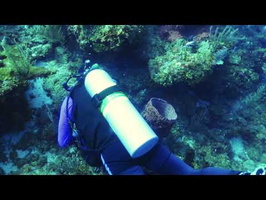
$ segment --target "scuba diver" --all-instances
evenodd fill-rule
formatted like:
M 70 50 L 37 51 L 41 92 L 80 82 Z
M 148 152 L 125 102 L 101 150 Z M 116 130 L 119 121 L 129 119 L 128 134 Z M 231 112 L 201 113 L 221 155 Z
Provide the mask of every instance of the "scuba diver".
M 108 73 L 97 64 L 93 64 L 87 59 L 84 66 L 80 69 L 78 74 L 70 77 L 62 86 L 70 93 L 64 100 L 61 106 L 59 119 L 57 140 L 60 147 L 66 147 L 73 143 L 77 144 L 82 156 L 90 166 L 96 167 L 103 167 L 106 174 L 113 175 L 144 175 L 148 174 L 163 175 L 248 175 L 253 173 L 215 167 L 209 167 L 201 169 L 194 169 L 172 153 L 161 141 L 161 138 L 153 130 L 135 108 L 118 86 L 116 81 L 110 77 Z M 72 87 L 68 87 L 68 81 L 72 78 L 77 78 L 77 83 Z M 261 168 L 256 170 L 253 174 L 265 174 L 265 168 Z

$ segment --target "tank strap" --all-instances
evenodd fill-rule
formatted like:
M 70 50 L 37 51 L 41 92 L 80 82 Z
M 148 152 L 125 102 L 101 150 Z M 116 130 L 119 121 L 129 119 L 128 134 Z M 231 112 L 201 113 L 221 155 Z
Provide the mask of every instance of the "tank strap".
M 118 92 L 122 90 L 116 85 L 109 87 L 104 90 L 101 92 L 97 94 L 92 97 L 92 103 L 98 108 L 100 105 L 103 99 L 107 96 L 115 92 Z

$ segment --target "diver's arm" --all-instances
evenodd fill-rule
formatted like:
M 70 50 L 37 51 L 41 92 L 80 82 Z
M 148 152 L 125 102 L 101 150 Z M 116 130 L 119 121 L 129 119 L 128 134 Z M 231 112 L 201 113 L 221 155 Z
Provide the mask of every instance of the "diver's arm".
M 71 120 L 72 116 L 73 101 L 71 97 L 66 97 L 63 102 L 61 106 L 59 122 L 58 127 L 58 135 L 57 139 L 58 143 L 61 147 L 67 147 L 72 142 L 73 138 L 72 133 L 72 129 L 69 121 Z

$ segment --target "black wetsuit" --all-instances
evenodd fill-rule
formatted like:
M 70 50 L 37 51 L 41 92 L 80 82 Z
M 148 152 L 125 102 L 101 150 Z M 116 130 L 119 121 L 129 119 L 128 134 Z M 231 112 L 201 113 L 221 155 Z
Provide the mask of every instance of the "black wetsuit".
M 213 167 L 209 167 L 201 169 L 194 169 L 170 152 L 168 148 L 159 142 L 156 146 L 147 153 L 139 158 L 133 159 L 131 157 L 114 132 L 113 132 L 108 123 L 102 115 L 92 103 L 91 98 L 85 88 L 84 84 L 82 83 L 75 87 L 71 94 L 74 104 L 73 108 L 74 110 L 74 121 L 85 146 L 91 149 L 96 149 L 100 151 L 100 156 L 107 172 L 111 175 L 143 175 L 148 172 L 154 174 L 177 175 L 235 175 L 241 172 L 227 169 Z M 86 154 L 85 150 L 82 154 Z

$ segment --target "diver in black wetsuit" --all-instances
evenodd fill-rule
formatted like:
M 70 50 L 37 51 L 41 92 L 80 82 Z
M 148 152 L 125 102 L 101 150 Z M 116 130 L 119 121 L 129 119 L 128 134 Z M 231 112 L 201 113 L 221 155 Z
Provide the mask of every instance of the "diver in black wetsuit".
M 201 169 L 194 169 L 169 151 L 169 149 L 153 136 L 151 131 L 148 135 L 151 139 L 141 145 L 132 153 L 130 145 L 135 145 L 140 141 L 130 141 L 130 137 L 126 139 L 128 142 L 124 142 L 123 137 L 129 136 L 117 136 L 113 129 L 119 132 L 119 120 L 112 120 L 113 113 L 111 113 L 109 119 L 104 117 L 108 104 L 113 101 L 111 106 L 115 106 L 114 99 L 124 98 L 124 100 L 119 102 L 117 106 L 122 106 L 125 99 L 124 95 L 119 94 L 119 89 L 111 86 L 94 95 L 89 94 L 88 83 L 88 78 L 93 78 L 86 75 L 90 73 L 95 70 L 101 70 L 97 65 L 93 65 L 85 74 L 87 78 L 79 78 L 79 82 L 72 88 L 69 96 L 65 98 L 61 107 L 58 131 L 58 142 L 61 147 L 65 147 L 71 144 L 74 139 L 78 142 L 82 155 L 87 162 L 92 166 L 98 166 L 103 165 L 106 172 L 110 175 L 140 175 L 151 174 L 174 175 L 245 175 L 251 173 L 214 167 L 209 167 Z M 121 117 L 121 120 L 128 120 L 130 126 L 130 122 L 140 120 L 139 118 L 127 119 L 130 113 L 128 115 Z M 134 134 L 138 128 L 133 126 L 128 128 Z M 262 168 L 254 173 L 265 174 L 265 169 Z M 102 82 L 97 78 L 98 82 L 92 81 L 92 84 L 101 84 Z M 107 77 L 103 77 L 103 82 L 109 82 L 105 78 Z M 111 111 L 108 112 L 123 112 L 121 110 Z M 129 109 L 124 112 L 136 112 Z M 101 77 L 103 72 L 103 69 L 98 77 Z M 104 103 L 106 97 L 110 98 Z M 133 156 L 137 151 L 139 155 Z M 111 94 L 117 94 L 113 98 Z M 144 129 L 150 131 L 150 129 L 145 129 L 144 123 Z M 135 140 L 132 135 L 132 140 Z

